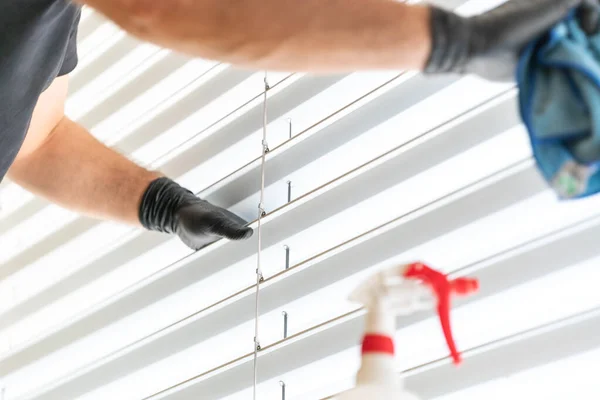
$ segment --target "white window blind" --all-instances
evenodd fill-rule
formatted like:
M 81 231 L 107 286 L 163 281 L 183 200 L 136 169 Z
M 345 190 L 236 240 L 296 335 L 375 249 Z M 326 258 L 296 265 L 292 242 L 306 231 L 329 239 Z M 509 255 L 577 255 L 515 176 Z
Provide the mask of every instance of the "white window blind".
M 408 387 L 425 399 L 446 400 L 480 398 L 596 398 L 600 390 L 589 373 L 600 360 L 600 303 L 597 238 L 600 233 L 600 197 L 559 203 L 538 174 L 517 109 L 515 87 L 467 77 L 426 77 L 412 72 L 382 71 L 326 76 L 269 72 L 265 207 L 262 263 L 265 280 L 260 286 L 260 336 L 262 348 L 258 355 L 258 399 L 279 399 L 284 385 L 287 399 L 326 399 L 352 386 L 357 367 L 364 311 L 346 300 L 349 290 L 375 270 L 419 258 L 453 275 L 473 274 L 481 280 L 481 293 L 455 303 L 454 322 L 458 344 L 465 352 L 465 363 L 459 370 L 451 365 L 435 315 L 424 313 L 397 320 L 397 370 L 406 377 Z M 256 236 L 245 242 L 220 241 L 194 254 L 173 237 L 80 217 L 32 195 L 7 181 L 0 186 L 0 381 L 6 400 L 248 399 L 252 397 Z M 86 9 L 80 26 L 80 65 L 72 77 L 67 112 L 100 139 L 143 165 L 159 169 L 208 200 L 254 221 L 259 200 L 261 155 L 263 74 L 209 61 L 193 59 L 137 41 L 94 12 Z M 467 14 L 487 9 L 500 1 L 454 0 L 439 3 Z

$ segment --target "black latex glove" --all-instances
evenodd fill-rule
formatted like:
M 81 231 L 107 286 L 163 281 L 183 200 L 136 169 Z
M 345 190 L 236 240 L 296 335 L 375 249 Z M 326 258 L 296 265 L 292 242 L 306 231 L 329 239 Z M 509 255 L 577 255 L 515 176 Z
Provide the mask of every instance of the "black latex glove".
M 143 196 L 139 212 L 139 219 L 143 226 L 149 230 L 177 234 L 188 247 L 197 250 L 223 237 L 235 240 L 249 239 L 253 233 L 252 228 L 247 227 L 247 222 L 238 216 L 223 208 L 214 205 L 197 197 L 193 193 L 167 178 L 159 178 L 151 183 Z
M 500 81 L 510 81 L 515 79 L 518 56 L 525 46 L 548 31 L 557 23 L 567 17 L 572 10 L 576 10 L 583 28 L 590 33 L 598 31 L 598 0 L 510 0 L 490 11 L 476 16 L 466 18 L 435 7 L 431 8 L 431 23 L 432 51 L 425 70 L 426 73 L 444 73 L 475 74 L 489 80 Z

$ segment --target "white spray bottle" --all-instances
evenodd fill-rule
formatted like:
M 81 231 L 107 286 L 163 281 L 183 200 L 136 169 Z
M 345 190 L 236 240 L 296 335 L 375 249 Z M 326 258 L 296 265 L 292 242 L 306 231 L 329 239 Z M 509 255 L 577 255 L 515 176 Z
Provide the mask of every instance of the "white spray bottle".
M 461 360 L 452 337 L 449 320 L 450 298 L 452 294 L 467 295 L 475 292 L 478 288 L 477 280 L 462 278 L 450 281 L 446 275 L 432 269 L 421 263 L 413 263 L 382 271 L 362 283 L 350 296 L 351 300 L 363 304 L 367 310 L 365 333 L 363 337 L 361 353 L 361 366 L 356 377 L 356 387 L 335 398 L 339 400 L 419 400 L 419 398 L 405 389 L 403 380 L 396 370 L 394 361 L 395 349 L 393 337 L 396 329 L 396 316 L 411 314 L 420 310 L 430 309 L 436 306 L 448 345 L 455 364 L 459 364 Z

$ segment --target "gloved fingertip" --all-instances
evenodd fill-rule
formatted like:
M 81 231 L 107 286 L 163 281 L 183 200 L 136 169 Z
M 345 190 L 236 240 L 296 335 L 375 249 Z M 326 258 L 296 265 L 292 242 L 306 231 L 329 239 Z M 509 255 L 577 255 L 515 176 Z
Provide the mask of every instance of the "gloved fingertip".
M 242 239 L 248 239 L 252 237 L 254 233 L 254 231 L 252 228 L 246 227 L 243 232 L 243 236 Z
M 230 230 L 226 236 L 230 239 L 233 240 L 244 240 L 248 239 L 253 236 L 254 231 L 252 228 L 248 227 L 241 227 L 237 228 L 234 228 Z

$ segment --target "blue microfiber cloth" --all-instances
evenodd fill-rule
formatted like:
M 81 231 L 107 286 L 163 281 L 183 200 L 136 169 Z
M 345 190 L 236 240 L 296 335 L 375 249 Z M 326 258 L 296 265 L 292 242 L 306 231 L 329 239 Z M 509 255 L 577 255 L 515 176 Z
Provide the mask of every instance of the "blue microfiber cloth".
M 517 74 L 521 115 L 529 133 L 535 159 L 542 174 L 561 199 L 571 199 L 584 197 L 599 193 L 600 187 L 600 34 L 588 35 L 581 28 L 576 18 L 572 15 L 564 21 L 555 26 L 549 33 L 526 48 L 520 59 Z

